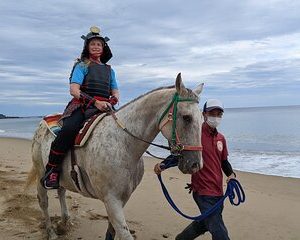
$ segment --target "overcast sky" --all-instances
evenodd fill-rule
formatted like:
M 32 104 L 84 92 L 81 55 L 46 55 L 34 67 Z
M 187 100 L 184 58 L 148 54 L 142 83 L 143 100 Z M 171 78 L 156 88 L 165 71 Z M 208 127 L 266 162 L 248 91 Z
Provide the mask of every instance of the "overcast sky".
M 84 1 L 72 0 L 10 0 L 0 2 L 0 82 L 1 86 L 0 103 L 0 113 L 7 115 L 42 115 L 54 112 L 62 112 L 69 99 L 68 80 L 74 61 L 82 51 L 83 41 L 80 36 L 87 33 L 92 25 L 99 26 L 103 35 L 111 39 L 109 43 L 114 55 L 110 63 L 116 72 L 120 90 L 122 104 L 149 90 L 162 86 L 173 85 L 178 72 L 182 72 L 182 77 L 186 86 L 192 88 L 201 83 L 205 83 L 200 105 L 208 98 L 218 98 L 224 102 L 225 107 L 271 106 L 300 104 L 300 1 L 287 0 L 283 1 L 251 0 L 236 1 L 192 0 L 188 1 L 128 0 Z

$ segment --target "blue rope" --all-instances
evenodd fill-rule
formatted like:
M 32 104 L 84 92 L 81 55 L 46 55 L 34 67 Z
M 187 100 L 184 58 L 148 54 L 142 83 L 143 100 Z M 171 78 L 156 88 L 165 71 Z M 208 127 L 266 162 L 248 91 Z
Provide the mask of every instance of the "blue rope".
M 228 182 L 226 191 L 223 197 L 210 209 L 204 213 L 197 216 L 192 217 L 185 214 L 178 208 L 170 196 L 165 185 L 164 184 L 161 175 L 159 173 L 158 178 L 162 188 L 162 190 L 169 204 L 172 206 L 174 210 L 182 216 L 188 219 L 197 221 L 201 221 L 203 220 L 214 212 L 220 207 L 221 207 L 226 197 L 228 197 L 231 204 L 237 206 L 245 201 L 245 194 L 240 183 L 235 179 L 230 179 L 230 181 Z M 177 166 L 178 162 L 178 160 L 173 159 L 169 161 L 164 161 L 164 163 L 161 167 L 162 169 L 166 169 L 172 167 Z M 237 202 L 234 201 L 235 198 L 237 198 Z

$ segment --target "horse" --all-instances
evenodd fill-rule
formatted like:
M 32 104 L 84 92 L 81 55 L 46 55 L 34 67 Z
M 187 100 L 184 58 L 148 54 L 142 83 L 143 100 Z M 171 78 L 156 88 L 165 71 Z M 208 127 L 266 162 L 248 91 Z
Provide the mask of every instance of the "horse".
M 157 88 L 135 99 L 121 107 L 115 114 L 116 118 L 125 125 L 130 134 L 120 127 L 112 116 L 106 116 L 95 127 L 88 141 L 83 147 L 75 149 L 77 163 L 89 179 L 94 194 L 93 198 L 99 199 L 104 203 L 108 217 L 107 239 L 134 240 L 130 232 L 126 222 L 123 209 L 133 192 L 141 181 L 144 173 L 144 165 L 142 156 L 159 132 L 179 151 L 180 155 L 178 167 L 183 174 L 190 174 L 201 169 L 203 165 L 201 147 L 201 127 L 203 120 L 198 104 L 199 96 L 202 91 L 203 84 L 198 85 L 193 91 L 185 87 L 179 73 L 173 86 Z M 33 165 L 28 177 L 30 183 L 43 177 L 50 149 L 50 145 L 54 138 L 43 121 L 41 121 L 34 135 L 32 142 L 32 159 Z M 61 223 L 68 224 L 69 216 L 65 198 L 66 189 L 76 193 L 78 191 L 73 182 L 70 173 L 71 167 L 71 155 L 70 150 L 62 163 L 62 172 L 60 180 L 60 187 L 57 191 L 61 207 Z M 45 220 L 48 239 L 58 239 L 51 222 L 48 209 L 48 201 L 47 190 L 42 187 L 39 180 L 37 184 L 37 198 Z M 178 101 L 174 102 L 175 97 Z

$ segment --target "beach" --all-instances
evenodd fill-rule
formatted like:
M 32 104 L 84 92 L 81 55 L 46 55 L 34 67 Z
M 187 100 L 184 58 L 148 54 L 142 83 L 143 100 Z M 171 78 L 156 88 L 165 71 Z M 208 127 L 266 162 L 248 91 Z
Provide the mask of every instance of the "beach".
M 246 202 L 237 207 L 233 206 L 226 199 L 223 216 L 230 235 L 231 239 L 255 240 L 300 240 L 300 179 L 296 178 L 272 176 L 237 171 L 237 178 L 242 185 L 246 194 Z M 12 138 L 0 138 L 0 239 L 46 239 L 46 234 L 43 224 L 41 224 L 42 216 L 36 196 L 36 191 L 34 185 L 24 192 L 24 188 L 27 175 L 31 167 L 31 140 Z M 157 177 L 153 171 L 153 166 L 160 160 L 144 157 L 145 173 L 142 181 L 125 207 L 125 214 L 128 225 L 136 239 L 151 240 L 172 239 L 191 222 L 182 218 L 169 206 L 162 193 Z M 72 223 L 68 232 L 61 235 L 60 239 L 80 240 L 104 239 L 107 225 L 107 217 L 103 203 L 97 200 L 85 198 L 75 193 L 67 192 L 67 201 Z M 162 175 L 171 195 L 179 208 L 189 215 L 198 215 L 199 211 L 192 199 L 184 188 L 185 184 L 189 182 L 190 176 L 182 174 L 177 168 L 166 170 Z M 56 191 L 49 191 L 49 211 L 55 224 L 59 219 L 60 209 Z M 211 239 L 211 234 L 207 233 L 197 239 Z

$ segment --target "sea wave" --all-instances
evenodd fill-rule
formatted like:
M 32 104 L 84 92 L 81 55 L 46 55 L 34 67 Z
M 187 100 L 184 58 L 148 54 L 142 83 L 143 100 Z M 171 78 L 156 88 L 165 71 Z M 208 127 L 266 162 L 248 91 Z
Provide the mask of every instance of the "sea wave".
M 237 151 L 233 151 L 230 155 L 229 159 L 232 164 L 233 168 L 244 171 L 264 174 L 269 175 L 273 175 L 287 177 L 291 177 L 300 178 L 300 152 L 253 152 Z
M 234 169 L 242 171 L 264 174 L 265 175 L 272 175 L 285 177 L 289 177 L 300 178 L 300 152 L 285 152 L 275 151 L 273 152 L 255 151 L 231 150 L 228 159 Z M 150 147 L 148 150 L 153 154 L 158 157 L 162 157 L 164 158 L 168 156 L 169 152 L 164 150 L 158 149 L 154 147 Z M 149 156 L 146 153 L 145 156 Z

